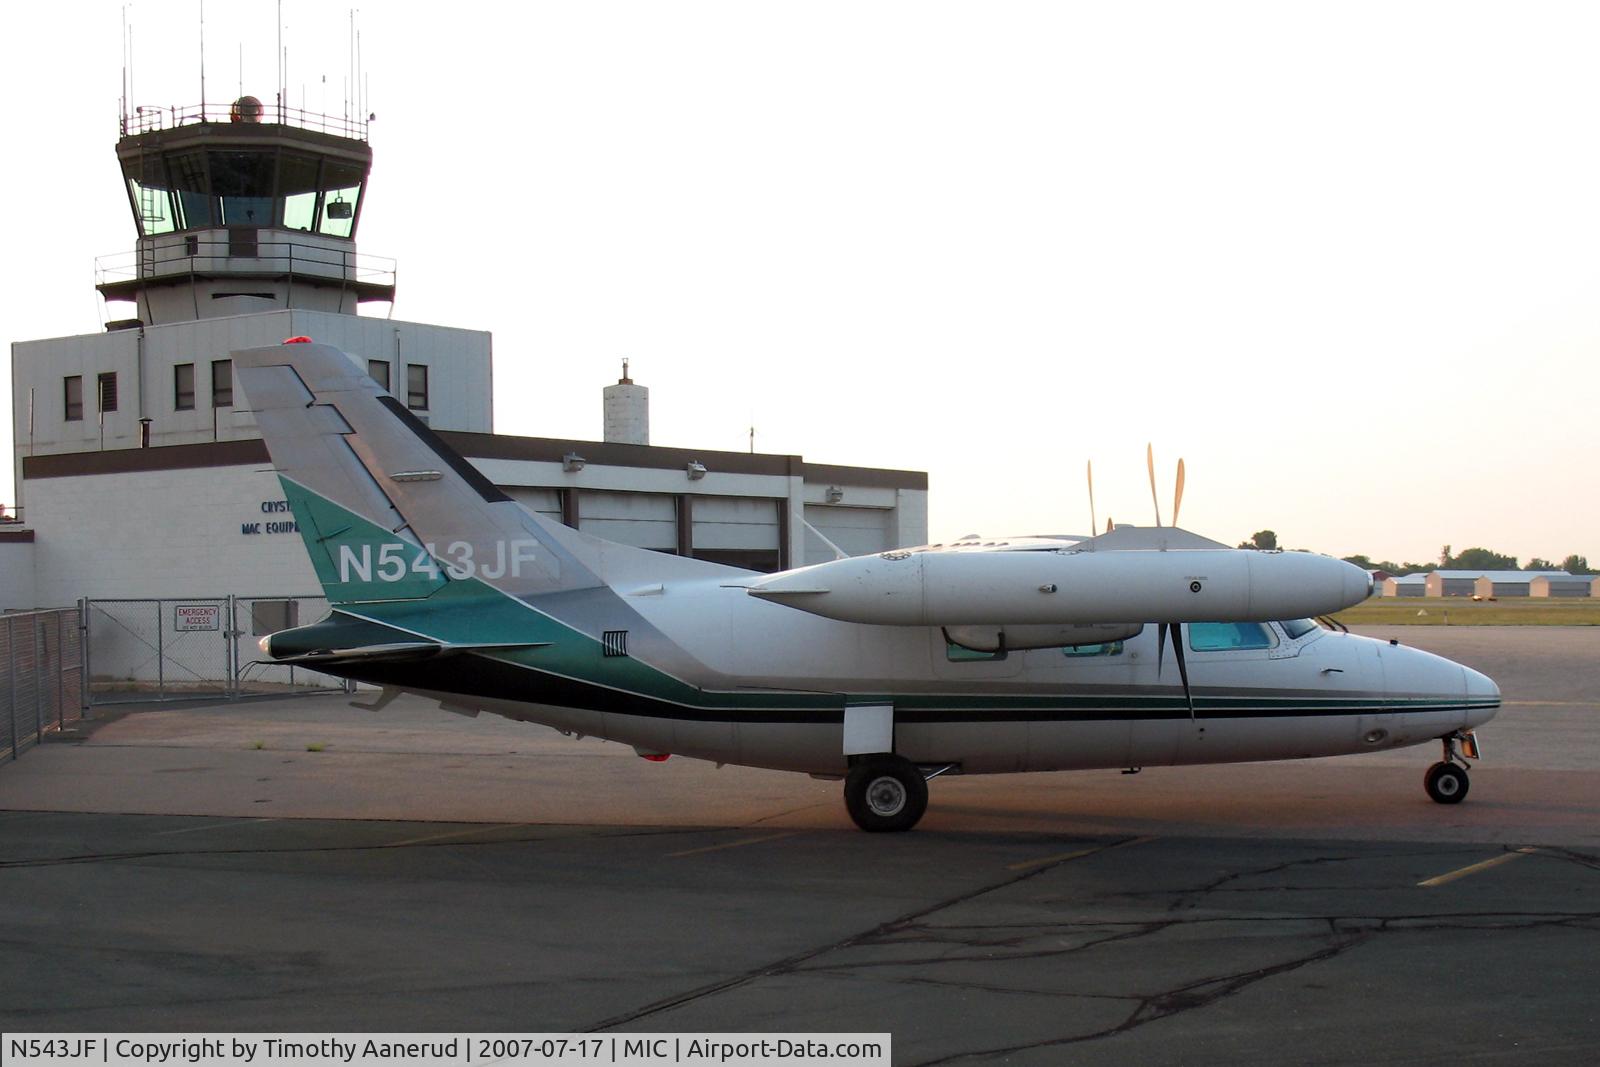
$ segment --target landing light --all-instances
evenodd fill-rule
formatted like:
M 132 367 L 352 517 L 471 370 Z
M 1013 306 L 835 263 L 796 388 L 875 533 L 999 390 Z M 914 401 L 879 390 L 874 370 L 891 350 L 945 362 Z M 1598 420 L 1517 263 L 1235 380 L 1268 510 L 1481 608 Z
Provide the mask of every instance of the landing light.
M 281 344 L 304 343 L 313 343 L 312 338 L 303 335 L 286 338 Z

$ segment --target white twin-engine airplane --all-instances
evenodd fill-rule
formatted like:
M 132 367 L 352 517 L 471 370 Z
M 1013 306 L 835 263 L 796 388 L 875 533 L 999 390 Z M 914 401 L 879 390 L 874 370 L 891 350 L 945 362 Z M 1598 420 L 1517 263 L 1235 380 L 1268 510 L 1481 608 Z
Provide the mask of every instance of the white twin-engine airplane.
M 538 517 L 508 498 L 335 348 L 312 342 L 234 352 L 235 366 L 332 609 L 324 620 L 262 639 L 265 657 L 382 687 L 377 706 L 405 690 L 473 715 L 481 710 L 632 745 L 647 759 L 670 753 L 843 780 L 847 811 L 864 831 L 909 830 L 926 811 L 928 779 L 946 775 L 1293 759 L 1365 752 L 1441 740 L 1445 756 L 1426 773 L 1427 793 L 1442 804 L 1462 800 L 1468 787 L 1464 758 L 1479 755 L 1472 729 L 1495 715 L 1501 694 L 1488 677 L 1430 653 L 1326 629 L 1308 620 L 1361 602 L 1372 590 L 1367 572 L 1318 555 L 1236 550 L 1174 527 L 1121 528 L 1087 539 L 1041 537 L 917 547 L 765 574 L 614 544 Z

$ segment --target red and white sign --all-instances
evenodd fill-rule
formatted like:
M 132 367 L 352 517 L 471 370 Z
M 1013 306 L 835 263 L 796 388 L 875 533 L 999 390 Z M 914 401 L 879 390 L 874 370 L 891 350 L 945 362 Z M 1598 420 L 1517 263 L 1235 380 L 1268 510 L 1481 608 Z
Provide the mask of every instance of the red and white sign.
M 174 609 L 174 630 L 179 631 L 215 631 L 220 629 L 220 605 L 177 605 Z

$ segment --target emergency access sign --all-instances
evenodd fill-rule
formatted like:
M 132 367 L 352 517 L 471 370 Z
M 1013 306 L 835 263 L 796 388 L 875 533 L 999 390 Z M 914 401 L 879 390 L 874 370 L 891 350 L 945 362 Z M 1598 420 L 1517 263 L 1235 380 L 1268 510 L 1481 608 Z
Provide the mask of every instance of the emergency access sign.
M 174 630 L 179 631 L 215 631 L 220 629 L 220 605 L 176 605 L 174 609 Z

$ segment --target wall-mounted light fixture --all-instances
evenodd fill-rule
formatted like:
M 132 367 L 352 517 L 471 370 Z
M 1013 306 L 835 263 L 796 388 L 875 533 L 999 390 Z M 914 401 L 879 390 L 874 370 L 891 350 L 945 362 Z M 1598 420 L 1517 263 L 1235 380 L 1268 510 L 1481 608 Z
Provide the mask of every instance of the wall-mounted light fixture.
M 563 455 L 562 464 L 563 470 L 570 473 L 581 471 L 586 466 L 586 460 L 580 455 L 575 452 L 569 452 Z
M 708 469 L 701 463 L 697 461 L 690 461 L 686 466 L 687 477 L 691 480 L 699 480 L 705 478 Z
M 826 499 L 829 504 L 837 504 L 842 500 L 844 493 L 843 489 L 838 486 L 829 486 L 826 491 Z

